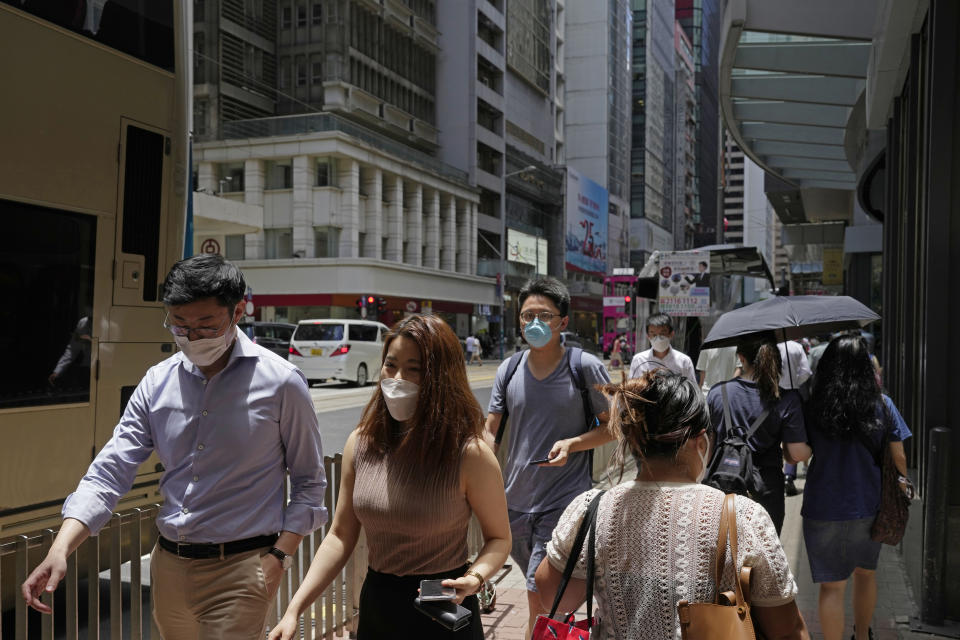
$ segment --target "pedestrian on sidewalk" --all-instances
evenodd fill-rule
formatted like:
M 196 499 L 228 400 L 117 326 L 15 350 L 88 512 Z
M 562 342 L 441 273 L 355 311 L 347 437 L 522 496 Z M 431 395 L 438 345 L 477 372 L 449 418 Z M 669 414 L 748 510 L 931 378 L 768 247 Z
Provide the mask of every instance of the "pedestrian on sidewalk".
M 468 364 L 472 364 L 475 362 L 482 367 L 482 361 L 480 355 L 481 346 L 479 340 L 471 334 L 466 339 L 466 346 L 468 357 Z
M 651 348 L 635 355 L 631 363 L 629 377 L 636 378 L 653 369 L 663 368 L 688 377 L 692 382 L 697 383 L 696 373 L 692 361 L 689 356 L 673 348 L 671 342 L 674 336 L 674 329 L 669 315 L 659 313 L 649 317 L 646 326 L 646 332 Z
M 483 439 L 483 412 L 469 387 L 460 342 L 448 324 L 436 316 L 413 315 L 403 320 L 386 334 L 380 382 L 344 448 L 342 476 L 335 517 L 303 581 L 269 639 L 286 640 L 299 636 L 299 618 L 341 571 L 355 547 L 362 526 L 367 539 L 369 566 L 360 594 L 358 639 L 406 637 L 442 640 L 482 640 L 483 632 L 476 592 L 502 566 L 510 550 L 510 529 L 501 473 L 496 458 Z M 444 586 L 456 588 L 456 601 L 473 612 L 469 626 L 453 633 L 414 608 L 421 579 L 443 579 Z M 473 564 L 467 565 L 467 530 L 472 514 L 478 518 L 485 542 Z
M 604 363 L 581 349 L 579 363 L 570 363 L 572 350 L 561 345 L 561 333 L 568 325 L 569 293 L 565 286 L 554 278 L 541 278 L 527 282 L 519 293 L 520 315 L 524 338 L 531 348 L 522 352 L 513 375 L 506 379 L 511 360 L 507 360 L 499 366 L 490 400 L 486 425 L 488 440 L 493 443 L 505 411 L 509 416 L 510 431 L 504 473 L 513 544 L 511 555 L 526 578 L 529 622 L 526 634 L 527 639 L 538 615 L 544 612 L 533 576 L 545 553 L 545 546 L 563 510 L 575 496 L 592 486 L 591 456 L 588 451 L 613 439 L 606 428 L 608 400 L 595 386 L 610 382 Z M 588 397 L 586 402 L 572 372 L 572 364 L 578 364 Z M 586 414 L 588 408 L 597 419 L 592 422 Z
M 624 363 L 622 357 L 623 343 L 623 339 L 621 336 L 617 336 L 612 343 L 610 354 L 610 369 L 613 371 L 619 371 L 620 375 L 620 382 L 623 382 L 625 378 L 624 367 Z
M 881 544 L 872 540 L 870 530 L 880 504 L 881 472 L 877 462 L 882 456 L 882 447 L 888 446 L 900 475 L 906 476 L 906 460 L 902 441 L 912 435 L 890 398 L 882 394 L 875 377 L 866 342 L 859 336 L 843 336 L 831 340 L 819 362 L 815 384 L 807 410 L 806 424 L 814 456 L 809 468 L 803 496 L 803 532 L 813 580 L 819 584 L 819 617 L 825 640 L 839 640 L 844 636 L 845 590 L 847 580 L 853 574 L 854 639 L 860 640 L 872 639 L 871 622 L 877 599 L 876 571 Z
M 780 388 L 796 390 L 801 394 L 801 399 L 806 400 L 809 394 L 807 384 L 813 374 L 810 367 L 806 350 L 802 344 L 794 340 L 778 343 L 778 349 L 780 353 L 782 362 L 780 381 Z M 785 492 L 786 496 L 795 496 L 798 492 L 795 483 L 798 465 L 784 462 Z
M 785 517 L 783 460 L 794 464 L 808 459 L 812 453 L 807 441 L 801 398 L 796 390 L 782 390 L 779 385 L 782 362 L 775 338 L 772 334 L 767 334 L 758 339 L 752 339 L 737 346 L 737 354 L 742 373 L 740 377 L 713 386 L 707 397 L 711 420 L 721 442 L 726 436 L 723 405 L 723 387 L 727 391 L 732 424 L 747 428 L 769 408 L 769 414 L 749 442 L 754 467 L 758 469 L 764 485 L 763 493 L 753 497 L 767 509 L 779 535 Z
M 323 501 L 326 484 L 319 427 L 305 377 L 293 364 L 253 342 L 236 326 L 244 312 L 245 281 L 239 269 L 219 256 L 203 254 L 175 263 L 163 283 L 164 323 L 181 351 L 149 369 L 133 393 L 114 432 L 63 507 L 64 522 L 48 554 L 21 587 L 29 606 L 48 614 L 51 609 L 38 600 L 40 593 L 53 591 L 65 573 L 67 557 L 90 535 L 94 535 L 108 522 L 119 499 L 131 489 L 141 463 L 155 451 L 165 469 L 159 484 L 163 500 L 156 522 L 160 536 L 151 554 L 151 590 L 153 618 L 165 640 L 206 638 L 262 640 L 266 615 L 301 539 L 328 521 Z M 289 505 L 283 487 L 286 472 L 290 478 Z
M 776 530 L 764 507 L 744 496 L 735 497 L 738 544 L 737 559 L 726 554 L 721 584 L 715 585 L 716 549 L 725 494 L 701 483 L 716 439 L 700 388 L 685 377 L 661 369 L 621 384 L 603 386 L 611 398 L 610 430 L 618 436 L 620 462 L 627 453 L 637 458 L 637 478 L 611 488 L 601 497 L 596 521 L 595 596 L 599 606 L 596 626 L 591 630 L 597 639 L 619 638 L 670 639 L 682 637 L 676 606 L 677 601 L 713 602 L 715 590 L 734 590 L 734 578 L 747 559 L 751 558 L 751 616 L 758 629 L 768 638 L 808 638 L 806 628 L 795 601 L 797 587 Z M 547 546 L 547 555 L 535 576 L 544 605 L 549 605 L 555 596 L 580 523 L 597 490 L 590 490 L 577 497 L 565 510 Z M 562 612 L 575 611 L 586 598 L 586 550 L 585 546 L 559 606 Z

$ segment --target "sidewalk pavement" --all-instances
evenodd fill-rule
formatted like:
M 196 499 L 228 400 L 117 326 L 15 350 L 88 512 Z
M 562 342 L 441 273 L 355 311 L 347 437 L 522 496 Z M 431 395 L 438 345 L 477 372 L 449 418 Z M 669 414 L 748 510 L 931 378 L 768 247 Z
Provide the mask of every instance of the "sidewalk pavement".
M 902 557 L 899 551 L 887 545 L 883 545 L 877 572 L 878 598 L 872 625 L 875 640 L 934 640 L 947 637 L 910 631 L 909 617 L 917 615 L 918 609 L 913 593 L 907 581 Z M 809 629 L 811 640 L 823 640 L 817 613 L 818 601 L 818 587 L 813 583 L 802 537 L 802 521 L 800 513 L 804 480 L 800 478 L 796 483 L 801 492 L 798 496 L 786 497 L 786 517 L 781 539 L 798 585 L 797 603 Z M 522 640 L 527 619 L 526 589 L 522 571 L 514 566 L 498 585 L 495 609 L 491 613 L 482 615 L 486 639 Z M 847 587 L 846 628 L 844 639 L 853 634 L 852 579 Z M 581 610 L 577 618 L 585 617 L 585 610 Z M 624 478 L 632 477 L 631 473 Z

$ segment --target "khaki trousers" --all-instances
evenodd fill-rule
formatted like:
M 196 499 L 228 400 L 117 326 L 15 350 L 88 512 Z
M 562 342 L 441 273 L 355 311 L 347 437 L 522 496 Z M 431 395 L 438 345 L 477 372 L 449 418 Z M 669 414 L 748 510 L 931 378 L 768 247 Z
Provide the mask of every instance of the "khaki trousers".
M 264 638 L 265 618 L 274 597 L 267 592 L 261 560 L 268 548 L 230 555 L 223 559 L 182 559 L 156 545 L 151 553 L 151 594 L 154 619 L 164 640 L 260 640 Z

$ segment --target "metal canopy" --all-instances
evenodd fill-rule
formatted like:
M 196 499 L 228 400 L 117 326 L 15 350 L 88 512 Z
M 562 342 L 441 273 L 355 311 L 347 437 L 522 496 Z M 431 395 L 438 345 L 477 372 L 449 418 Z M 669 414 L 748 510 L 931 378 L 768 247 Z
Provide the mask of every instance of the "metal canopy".
M 800 192 L 821 189 L 855 189 L 856 175 L 848 163 L 844 147 L 845 131 L 851 111 L 864 92 L 871 49 L 871 30 L 879 4 L 872 0 L 804 0 L 729 0 L 724 13 L 720 65 L 720 101 L 724 122 L 742 151 L 764 169 Z

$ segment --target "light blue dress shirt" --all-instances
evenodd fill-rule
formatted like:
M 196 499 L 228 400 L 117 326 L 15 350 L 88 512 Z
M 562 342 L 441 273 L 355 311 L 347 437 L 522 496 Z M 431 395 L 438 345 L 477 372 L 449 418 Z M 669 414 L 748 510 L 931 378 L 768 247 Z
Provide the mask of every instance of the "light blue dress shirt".
M 61 515 L 81 521 L 95 534 L 106 524 L 119 498 L 130 490 L 140 464 L 155 450 L 165 468 L 159 487 L 164 499 L 156 521 L 161 535 L 175 542 L 220 543 L 288 530 L 304 536 L 326 523 L 328 515 L 323 503 L 326 482 L 318 422 L 304 375 L 294 365 L 256 344 L 239 331 L 226 368 L 208 380 L 181 352 L 150 368 L 134 392 L 113 435 L 90 466 L 75 492 L 66 499 Z M 284 473 L 289 470 L 291 484 L 289 505 L 284 510 Z

